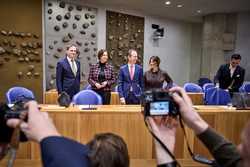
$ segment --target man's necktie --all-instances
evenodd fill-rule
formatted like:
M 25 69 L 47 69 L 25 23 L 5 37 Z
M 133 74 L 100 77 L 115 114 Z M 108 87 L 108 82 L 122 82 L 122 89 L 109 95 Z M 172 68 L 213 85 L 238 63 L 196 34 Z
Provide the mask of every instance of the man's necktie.
M 74 60 L 71 60 L 71 65 L 73 66 L 71 66 L 73 74 L 76 76 L 77 72 L 77 71 Z

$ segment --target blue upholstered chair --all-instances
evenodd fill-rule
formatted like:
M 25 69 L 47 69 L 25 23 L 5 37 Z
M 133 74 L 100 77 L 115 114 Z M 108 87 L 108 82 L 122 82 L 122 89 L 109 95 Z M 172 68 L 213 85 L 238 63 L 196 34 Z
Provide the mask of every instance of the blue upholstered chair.
M 198 85 L 201 87 L 203 87 L 204 84 L 208 83 L 212 83 L 212 81 L 208 78 L 200 78 L 198 81 Z
M 6 94 L 7 103 L 9 104 L 14 103 L 25 98 L 34 99 L 35 99 L 35 97 L 32 91 L 26 88 L 22 87 L 13 87 L 9 89 Z
M 92 90 L 82 90 L 73 97 L 72 103 L 79 105 L 86 105 L 90 104 L 95 105 L 100 105 L 102 104 L 102 100 L 101 96 Z
M 215 87 L 214 83 L 207 83 L 203 85 L 203 92 L 205 92 L 210 88 L 211 88 Z
M 84 90 L 92 90 L 92 88 L 90 84 L 89 84 L 85 86 Z
M 230 93 L 226 90 L 220 88 L 214 87 L 213 88 L 209 88 L 205 93 L 205 103 L 208 105 L 228 105 L 226 104 L 231 103 L 231 100 Z
M 198 85 L 194 83 L 185 83 L 184 86 L 185 91 L 188 92 L 194 92 L 195 93 L 202 92 L 202 88 Z

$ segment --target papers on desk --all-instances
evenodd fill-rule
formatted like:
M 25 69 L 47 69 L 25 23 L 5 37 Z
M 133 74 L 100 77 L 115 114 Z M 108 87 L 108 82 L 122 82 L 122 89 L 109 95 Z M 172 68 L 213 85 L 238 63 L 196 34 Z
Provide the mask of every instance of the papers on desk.
M 56 105 L 46 105 L 42 104 L 44 105 L 39 105 L 39 107 L 45 110 L 47 109 L 48 110 L 55 110 L 59 109 L 63 109 L 67 108 L 62 106 Z
M 194 105 L 193 108 L 197 110 L 226 110 L 224 109 L 229 110 L 235 110 L 236 108 L 231 106 L 217 105 Z
M 78 105 L 78 108 L 81 110 L 97 110 L 97 107 L 96 107 L 92 105 Z

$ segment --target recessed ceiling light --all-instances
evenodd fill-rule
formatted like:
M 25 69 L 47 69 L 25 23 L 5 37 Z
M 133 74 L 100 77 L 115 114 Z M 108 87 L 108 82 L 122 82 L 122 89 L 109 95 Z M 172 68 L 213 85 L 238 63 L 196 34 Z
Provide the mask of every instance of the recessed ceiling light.
M 171 1 L 166 1 L 165 3 L 166 5 L 170 5 L 171 3 Z
M 202 10 L 197 10 L 197 13 L 202 13 Z
M 184 5 L 180 4 L 176 6 L 179 8 L 184 7 L 182 6 Z

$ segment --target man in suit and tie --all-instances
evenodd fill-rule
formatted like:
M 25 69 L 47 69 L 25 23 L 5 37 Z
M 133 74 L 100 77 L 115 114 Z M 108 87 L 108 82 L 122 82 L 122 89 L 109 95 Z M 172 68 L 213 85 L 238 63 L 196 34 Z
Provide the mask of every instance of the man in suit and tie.
M 56 82 L 58 94 L 60 95 L 63 91 L 67 93 L 70 97 L 72 99 L 74 95 L 78 93 L 80 89 L 80 63 L 77 59 L 76 61 L 76 57 L 78 54 L 78 50 L 76 46 L 74 45 L 69 45 L 66 49 L 66 54 L 65 58 L 61 59 L 57 64 L 56 71 Z
M 140 102 L 140 97 L 142 93 L 143 89 L 143 70 L 141 66 L 136 64 L 138 57 L 136 50 L 132 49 L 131 48 L 128 52 L 128 64 L 124 65 L 120 68 L 118 79 L 118 89 L 120 100 L 122 104 L 139 104 Z
M 239 65 L 241 60 L 241 56 L 238 54 L 233 54 L 231 57 L 230 63 L 228 64 L 221 65 L 215 77 L 215 81 L 216 83 L 219 82 L 219 87 L 223 89 L 228 89 L 231 95 L 234 93 L 232 92 L 238 92 L 244 81 L 245 69 L 240 66 Z

